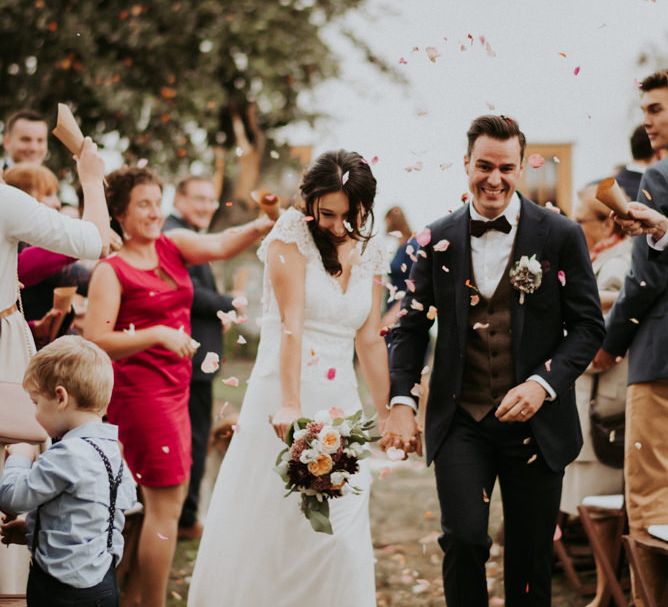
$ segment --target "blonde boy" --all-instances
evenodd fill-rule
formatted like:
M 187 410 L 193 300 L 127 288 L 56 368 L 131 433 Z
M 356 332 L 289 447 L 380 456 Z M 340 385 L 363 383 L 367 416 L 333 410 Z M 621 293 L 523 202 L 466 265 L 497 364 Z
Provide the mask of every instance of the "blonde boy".
M 36 405 L 36 418 L 52 438 L 59 440 L 33 462 L 34 448 L 24 443 L 8 446 L 4 472 L 0 480 L 0 510 L 7 514 L 9 522 L 1 529 L 4 543 L 28 543 L 33 555 L 27 590 L 28 607 L 86 604 L 90 600 L 103 607 L 116 607 L 119 600 L 114 568 L 122 556 L 124 512 L 136 502 L 136 487 L 122 462 L 116 427 L 102 422 L 113 388 L 113 371 L 109 356 L 93 343 L 76 336 L 63 336 L 45 347 L 32 358 L 24 375 L 24 387 Z M 25 521 L 11 519 L 24 512 L 28 513 Z

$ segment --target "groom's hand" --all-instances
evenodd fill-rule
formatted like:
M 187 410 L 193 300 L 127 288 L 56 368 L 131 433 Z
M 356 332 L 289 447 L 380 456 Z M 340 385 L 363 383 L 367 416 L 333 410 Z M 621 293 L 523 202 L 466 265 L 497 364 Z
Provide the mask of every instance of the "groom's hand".
M 385 422 L 383 436 L 379 443 L 380 448 L 384 451 L 392 447 L 403 450 L 406 454 L 414 452 L 422 456 L 422 445 L 421 434 L 416 417 L 412 409 L 406 405 L 397 404 L 393 406 Z
M 532 380 L 529 380 L 509 390 L 501 402 L 495 414 L 499 421 L 504 422 L 525 422 L 532 418 L 542 406 L 549 393 L 537 382 Z

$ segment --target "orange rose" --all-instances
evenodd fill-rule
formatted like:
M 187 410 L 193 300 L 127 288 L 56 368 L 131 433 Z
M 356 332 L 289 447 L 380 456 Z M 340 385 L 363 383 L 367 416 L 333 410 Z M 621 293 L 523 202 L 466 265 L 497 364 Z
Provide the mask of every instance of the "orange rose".
M 326 454 L 320 454 L 317 459 L 308 463 L 308 468 L 309 472 L 315 476 L 322 476 L 329 473 L 332 470 L 333 464 L 332 458 Z

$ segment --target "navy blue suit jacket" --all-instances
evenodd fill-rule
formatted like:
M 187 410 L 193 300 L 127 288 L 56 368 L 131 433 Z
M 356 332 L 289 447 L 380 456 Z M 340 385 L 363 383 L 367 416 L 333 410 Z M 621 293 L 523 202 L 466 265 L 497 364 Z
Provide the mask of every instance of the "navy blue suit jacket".
M 548 466 L 559 471 L 577 456 L 582 444 L 582 437 L 575 403 L 574 382 L 591 361 L 604 337 L 604 328 L 597 287 L 581 227 L 569 220 L 522 197 L 520 219 L 513 254 L 514 261 L 535 254 L 543 267 L 542 285 L 520 305 L 518 291 L 513 290 L 511 306 L 512 348 L 517 385 L 536 373 L 544 378 L 557 393 L 556 401 L 545 403 L 530 422 L 535 439 Z M 407 311 L 394 331 L 391 353 L 392 396 L 407 396 L 415 383 L 419 383 L 431 322 L 424 313 L 431 304 L 438 308 L 438 333 L 428 401 L 425 436 L 429 464 L 448 432 L 462 387 L 471 291 L 466 280 L 474 281 L 470 264 L 469 208 L 465 206 L 430 225 L 432 236 L 431 244 L 425 248 L 426 258 L 419 257 L 410 274 L 417 289 L 406 297 L 402 307 Z M 445 252 L 434 252 L 432 245 L 444 238 L 451 243 Z M 424 304 L 424 311 L 413 310 L 410 303 L 414 299 Z M 566 274 L 565 286 L 561 286 L 558 276 L 560 270 Z

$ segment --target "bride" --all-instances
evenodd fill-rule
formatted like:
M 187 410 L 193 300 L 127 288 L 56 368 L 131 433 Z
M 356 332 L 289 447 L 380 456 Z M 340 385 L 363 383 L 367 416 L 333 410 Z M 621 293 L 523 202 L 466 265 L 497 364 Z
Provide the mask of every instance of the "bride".
M 330 501 L 333 536 L 314 532 L 301 511 L 297 494 L 285 498 L 283 483 L 273 468 L 285 434 L 294 420 L 336 406 L 349 415 L 361 408 L 353 364 L 355 350 L 381 424 L 386 420 L 389 389 L 387 350 L 380 333 L 381 277 L 387 271 L 383 245 L 371 234 L 376 183 L 369 166 L 359 154 L 342 150 L 321 155 L 305 174 L 300 190 L 305 203 L 304 213 L 293 208 L 285 211 L 257 252 L 265 264 L 262 326 L 257 358 L 248 385 L 236 432 L 219 473 L 192 579 L 188 607 L 294 607 L 298 605 L 375 607 L 374 557 L 371 543 L 368 509 L 371 476 L 367 460 L 360 461 L 360 470 L 349 483 L 363 489 L 360 495 L 351 494 Z

